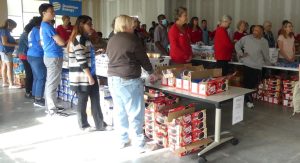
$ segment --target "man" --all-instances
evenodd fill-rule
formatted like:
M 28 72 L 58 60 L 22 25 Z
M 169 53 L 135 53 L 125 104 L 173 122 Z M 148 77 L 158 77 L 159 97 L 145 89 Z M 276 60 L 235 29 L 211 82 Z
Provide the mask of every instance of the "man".
M 265 21 L 264 24 L 264 37 L 268 42 L 270 48 L 275 48 L 275 44 L 276 44 L 273 33 L 272 32 L 272 23 L 269 21 Z
M 73 26 L 72 26 L 70 21 L 70 17 L 66 15 L 65 14 L 62 18 L 63 24 L 58 26 L 56 30 L 58 35 L 66 42 L 67 42 L 72 32 L 73 28 Z
M 155 47 L 154 49 L 156 53 L 160 53 L 162 55 L 168 55 L 167 49 L 169 44 L 168 36 L 168 32 L 167 29 L 168 23 L 166 19 L 166 16 L 162 14 L 157 17 L 159 24 L 155 29 L 154 34 L 154 39 Z
M 205 45 L 209 45 L 211 32 L 207 29 L 207 20 L 203 19 L 201 23 L 202 33 L 203 39 L 202 37 L 203 42 Z
M 259 25 L 256 25 L 253 30 L 253 34 L 244 37 L 239 41 L 235 44 L 235 49 L 239 58 L 242 63 L 244 63 L 244 87 L 250 89 L 255 89 L 259 83 L 261 78 L 262 68 L 265 65 L 269 65 L 271 64 L 269 56 L 269 49 L 268 42 L 263 36 L 263 27 Z M 248 108 L 252 108 L 254 107 L 253 100 L 251 95 L 247 95 L 245 98 L 246 103 Z
M 152 25 L 149 30 L 149 34 L 152 40 L 154 39 L 154 31 L 156 26 L 156 22 L 154 21 L 152 21 Z
M 49 115 L 53 115 L 64 109 L 57 107 L 57 94 L 56 90 L 59 84 L 61 79 L 61 75 L 63 59 L 63 51 L 62 47 L 65 46 L 65 42 L 56 32 L 54 28 L 51 23 L 55 16 L 53 5 L 45 3 L 40 5 L 39 12 L 42 17 L 42 21 L 40 31 L 41 42 L 44 52 L 44 62 L 47 69 L 47 75 L 46 79 L 45 92 L 47 112 Z

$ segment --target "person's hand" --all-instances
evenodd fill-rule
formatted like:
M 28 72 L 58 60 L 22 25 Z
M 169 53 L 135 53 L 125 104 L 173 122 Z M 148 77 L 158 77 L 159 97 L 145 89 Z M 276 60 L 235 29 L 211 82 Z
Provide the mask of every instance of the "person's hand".
M 88 79 L 89 81 L 89 85 L 94 85 L 95 83 L 95 81 L 93 77 L 89 77 Z
M 293 56 L 291 56 L 286 59 L 290 62 L 294 62 L 295 61 L 295 57 Z
M 153 84 L 160 79 L 160 76 L 155 73 L 154 73 L 150 75 L 149 78 L 150 83 Z

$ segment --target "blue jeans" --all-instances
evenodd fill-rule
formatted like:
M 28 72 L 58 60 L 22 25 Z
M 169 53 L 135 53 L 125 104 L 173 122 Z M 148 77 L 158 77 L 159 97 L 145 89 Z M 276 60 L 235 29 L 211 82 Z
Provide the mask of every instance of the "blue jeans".
M 36 97 L 37 98 L 41 98 L 44 96 L 44 92 L 46 79 L 46 68 L 43 59 L 43 57 L 38 57 L 28 56 L 28 61 L 31 67 L 33 74 L 33 80 L 32 95 Z
M 145 143 L 143 131 L 144 119 L 145 106 L 144 101 L 144 87 L 141 79 L 132 79 L 128 80 L 113 76 L 108 78 L 108 83 L 112 98 L 113 98 L 114 108 L 114 125 L 120 139 L 120 143 L 126 143 L 129 141 L 128 130 L 132 133 L 132 145 L 136 147 L 142 147 Z

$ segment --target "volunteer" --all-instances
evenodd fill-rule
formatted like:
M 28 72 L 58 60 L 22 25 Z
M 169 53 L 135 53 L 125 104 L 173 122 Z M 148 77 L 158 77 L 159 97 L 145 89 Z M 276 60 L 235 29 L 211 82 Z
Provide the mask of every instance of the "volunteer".
M 270 48 L 275 48 L 275 41 L 274 36 L 272 32 L 272 23 L 270 21 L 266 21 L 265 23 L 264 21 L 264 38 L 267 39 L 268 43 Z
M 129 137 L 128 130 L 132 131 L 132 144 L 137 153 L 141 153 L 145 152 L 145 142 L 143 130 L 144 120 L 144 112 L 145 108 L 144 99 L 144 84 L 140 78 L 141 74 L 141 66 L 150 74 L 153 74 L 153 69 L 145 50 L 140 40 L 134 33 L 134 18 L 124 15 L 116 17 L 114 31 L 115 35 L 108 41 L 107 52 L 109 60 L 108 69 L 108 82 L 114 105 L 114 125 L 119 139 L 118 140 L 121 149 L 129 145 Z M 154 79 L 155 75 L 151 75 L 150 79 Z
M 237 30 L 234 34 L 234 43 L 236 43 L 238 41 L 243 37 L 247 35 L 247 28 L 246 21 L 245 21 L 242 20 L 238 22 L 237 26 L 238 32 Z
M 215 58 L 217 62 L 217 66 L 218 68 L 222 68 L 222 74 L 223 76 L 228 75 L 229 71 L 229 66 L 228 62 L 231 61 L 232 57 L 232 52 L 233 54 L 234 47 L 229 37 L 227 30 L 229 27 L 231 23 L 232 19 L 230 16 L 226 15 L 224 15 L 221 20 L 221 22 L 219 26 L 216 30 L 214 41 L 215 45 L 214 44 L 215 52 Z
M 16 28 L 17 24 L 14 20 L 8 19 L 7 19 L 4 24 L 4 26 L 0 27 L 0 52 L 2 63 L 2 69 L 1 67 L 2 73 L 2 78 L 3 82 L 2 85 L 3 87 L 16 88 L 20 88 L 19 86 L 15 86 L 14 84 L 13 75 L 13 58 L 12 54 L 14 51 L 15 47 L 19 46 L 18 45 L 14 38 L 11 35 L 12 30 Z
M 167 50 L 169 43 L 168 37 L 168 33 L 167 28 L 168 22 L 165 15 L 159 15 L 157 18 L 159 25 L 156 26 L 154 32 L 154 38 L 155 48 L 154 48 L 156 53 L 159 53 L 163 55 L 168 55 L 168 51 Z
M 46 84 L 45 91 L 45 95 L 47 111 L 49 115 L 61 115 L 59 111 L 64 109 L 57 106 L 57 88 L 61 80 L 61 76 L 63 59 L 63 51 L 62 47 L 65 46 L 65 42 L 56 32 L 54 28 L 50 23 L 54 19 L 55 15 L 53 5 L 45 3 L 40 5 L 39 10 L 40 15 L 41 15 L 43 20 L 41 24 L 40 33 L 41 42 L 44 52 L 44 61 L 47 71 Z
M 90 41 L 89 37 L 94 31 L 92 28 L 92 18 L 85 15 L 80 15 L 77 19 L 72 33 L 68 44 L 69 60 L 69 69 L 70 85 L 71 89 L 77 93 L 78 97 L 78 106 L 77 115 L 79 126 L 82 130 L 97 131 L 101 131 L 105 130 L 105 126 L 103 120 L 103 115 L 100 106 L 99 86 L 95 72 L 95 64 L 91 61 L 92 56 L 95 55 L 94 52 L 91 41 Z M 91 100 L 91 109 L 96 129 L 92 128 L 88 122 L 86 111 L 88 99 L 89 97 Z
M 196 44 L 196 43 L 204 41 L 202 39 L 202 31 L 199 25 L 199 21 L 198 17 L 193 17 L 190 21 L 189 26 L 187 31 L 190 38 L 192 44 Z
M 291 63 L 295 61 L 295 40 L 293 30 L 293 24 L 290 22 L 286 22 L 283 26 L 281 33 L 278 38 L 278 46 L 280 51 L 279 53 L 279 57 L 278 61 L 284 63 Z
M 187 30 L 188 29 L 184 26 L 187 24 L 188 20 L 187 9 L 183 7 L 179 7 L 175 12 L 176 13 L 175 18 L 175 23 L 170 29 L 168 35 L 170 43 L 170 50 L 171 62 L 174 64 L 182 64 L 191 62 L 192 58 L 192 52 L 191 43 Z
M 45 105 L 44 94 L 46 78 L 46 71 L 47 71 L 43 60 L 44 54 L 44 52 L 40 42 L 40 28 L 42 20 L 42 18 L 41 17 L 37 17 L 34 21 L 34 26 L 28 36 L 28 40 L 29 48 L 27 53 L 28 61 L 31 67 L 33 74 L 33 84 L 32 93 L 35 99 L 34 100 L 34 104 L 35 106 L 44 107 Z
M 207 24 L 207 20 L 203 19 L 201 22 L 202 36 L 203 43 L 206 45 L 209 45 L 210 43 L 210 38 L 212 35 L 212 34 L 208 29 Z
M 73 26 L 72 26 L 70 21 L 70 17 L 66 15 L 62 16 L 62 18 L 63 24 L 58 26 L 56 29 L 57 34 L 66 42 L 67 42 L 72 32 L 73 28 Z
M 250 89 L 256 89 L 261 79 L 262 71 L 262 67 L 265 65 L 269 65 L 271 64 L 269 54 L 269 48 L 267 40 L 263 37 L 263 27 L 258 25 L 256 25 L 253 30 L 253 34 L 245 36 L 239 41 L 235 44 L 235 49 L 240 60 L 244 65 L 243 67 L 244 81 L 244 87 Z M 253 101 L 252 94 L 248 94 L 245 98 L 246 103 L 248 108 L 253 108 L 254 106 Z

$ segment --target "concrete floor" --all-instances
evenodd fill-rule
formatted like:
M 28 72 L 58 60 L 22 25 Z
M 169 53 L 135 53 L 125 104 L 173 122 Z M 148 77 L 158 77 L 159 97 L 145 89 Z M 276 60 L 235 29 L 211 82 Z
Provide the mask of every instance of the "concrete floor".
M 115 136 L 114 131 L 87 133 L 79 130 L 77 124 L 76 116 L 71 116 L 67 118 L 57 117 L 47 117 L 44 112 L 44 109 L 33 107 L 32 100 L 25 99 L 23 90 L 11 90 L 0 88 L 0 163 L 102 163 L 128 162 L 137 163 L 149 163 L 153 162 L 166 163 L 170 162 L 175 163 L 197 162 L 197 156 L 196 154 L 181 158 L 175 156 L 167 149 L 163 149 L 140 155 L 131 155 L 130 148 L 116 151 Z M 300 120 L 300 116 L 289 119 L 292 110 L 265 103 L 257 103 L 255 110 L 245 109 L 245 121 L 234 126 L 231 125 L 231 102 L 224 106 L 222 127 L 225 129 L 230 129 L 240 141 L 240 145 L 232 146 L 229 142 L 208 153 L 206 157 L 211 163 L 300 163 L 300 132 L 299 128 Z M 214 110 L 209 106 L 202 106 L 208 108 L 208 119 L 209 132 L 213 131 L 213 124 Z

